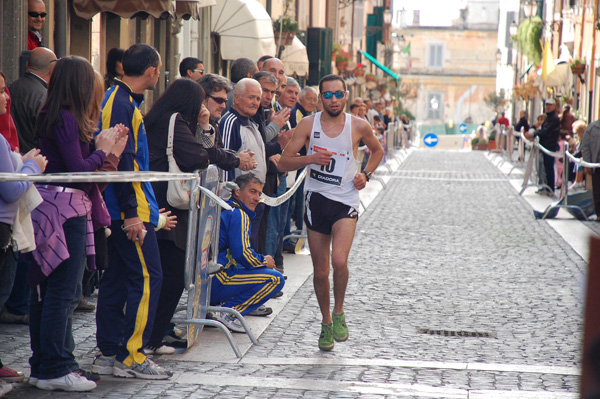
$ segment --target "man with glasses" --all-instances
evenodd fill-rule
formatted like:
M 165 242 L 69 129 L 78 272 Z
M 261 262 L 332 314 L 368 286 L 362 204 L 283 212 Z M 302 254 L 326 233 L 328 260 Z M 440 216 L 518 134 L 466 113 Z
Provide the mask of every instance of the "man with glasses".
M 205 71 L 203 63 L 200 59 L 193 57 L 188 57 L 183 59 L 180 63 L 179 68 L 180 76 L 183 78 L 187 78 L 196 81 L 204 75 Z
M 206 148 L 210 148 L 214 146 L 222 150 L 209 153 L 210 157 L 210 162 L 225 170 L 232 170 L 237 168 L 243 171 L 254 169 L 257 165 L 252 152 L 248 150 L 244 150 L 237 153 L 235 151 L 224 149 L 222 139 L 218 125 L 222 115 L 222 111 L 226 108 L 227 95 L 232 89 L 228 79 L 215 74 L 206 74 L 196 81 L 203 89 L 205 93 L 205 99 L 203 103 L 203 107 L 198 120 L 198 125 L 196 136 L 201 144 Z
M 338 75 L 326 75 L 318 84 L 324 111 L 303 118 L 297 126 L 290 142 L 283 151 L 278 167 L 282 172 L 308 167 L 309 171 L 305 182 L 306 204 L 305 222 L 307 227 L 308 239 L 314 271 L 313 283 L 322 316 L 321 333 L 318 343 L 321 350 L 330 351 L 334 346 L 334 340 L 340 342 L 348 339 L 348 329 L 346 325 L 343 305 L 349 272 L 347 262 L 355 231 L 360 200 L 358 191 L 364 188 L 383 157 L 383 150 L 367 121 L 344 113 L 348 94 L 344 80 Z M 358 147 L 361 140 L 367 145 L 372 155 L 363 171 L 359 171 L 359 162 L 356 157 Z M 333 270 L 333 283 L 334 301 L 333 314 L 330 309 L 330 257 Z M 295 156 L 303 146 L 307 146 L 307 155 Z
M 45 3 L 41 0 L 28 0 L 28 50 L 32 50 L 38 47 L 44 47 L 42 33 L 42 29 L 47 15 Z

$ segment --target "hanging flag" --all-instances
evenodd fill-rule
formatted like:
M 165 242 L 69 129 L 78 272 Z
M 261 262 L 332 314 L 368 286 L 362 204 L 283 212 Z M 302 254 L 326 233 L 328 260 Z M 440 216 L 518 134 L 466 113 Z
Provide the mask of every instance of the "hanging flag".
M 543 81 L 546 81 L 548 75 L 554 71 L 555 67 L 551 48 L 550 43 L 548 39 L 546 39 L 543 50 L 542 61 L 542 72 L 541 76 Z
M 411 44 L 410 42 L 402 49 L 401 53 L 404 54 L 406 54 L 410 55 L 411 53 Z

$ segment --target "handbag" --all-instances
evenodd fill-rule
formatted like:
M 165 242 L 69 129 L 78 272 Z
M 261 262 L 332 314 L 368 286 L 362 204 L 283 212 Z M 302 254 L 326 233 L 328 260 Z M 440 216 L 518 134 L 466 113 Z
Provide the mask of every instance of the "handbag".
M 169 205 L 175 208 L 185 210 L 189 208 L 190 196 L 190 187 L 187 180 L 168 180 L 167 197 L 167 201 Z M 172 173 L 182 173 L 176 162 L 173 156 L 174 126 L 178 113 L 174 113 L 170 118 L 167 143 L 166 154 L 168 158 L 169 172 Z

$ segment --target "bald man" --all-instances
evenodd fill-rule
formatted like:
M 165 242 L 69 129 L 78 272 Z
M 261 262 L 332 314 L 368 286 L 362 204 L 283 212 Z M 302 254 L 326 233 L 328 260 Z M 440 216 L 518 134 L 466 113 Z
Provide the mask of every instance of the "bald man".
M 37 47 L 31 53 L 27 65 L 27 70 L 24 76 L 13 82 L 9 89 L 10 89 L 12 99 L 11 114 L 14 120 L 18 132 L 20 150 L 23 154 L 34 148 L 39 148 L 39 144 L 38 140 L 35 136 L 34 129 L 38 113 L 46 100 L 47 88 L 57 57 L 50 49 L 42 47 Z
M 39 47 L 43 47 L 42 29 L 46 19 L 46 6 L 42 0 L 28 0 L 28 50 L 32 50 Z
M 280 84 L 276 91 L 277 96 L 282 93 L 286 86 L 287 82 L 287 78 L 284 71 L 284 65 L 282 61 L 277 58 L 270 58 L 264 62 L 262 69 L 264 71 L 272 73 L 278 80 Z

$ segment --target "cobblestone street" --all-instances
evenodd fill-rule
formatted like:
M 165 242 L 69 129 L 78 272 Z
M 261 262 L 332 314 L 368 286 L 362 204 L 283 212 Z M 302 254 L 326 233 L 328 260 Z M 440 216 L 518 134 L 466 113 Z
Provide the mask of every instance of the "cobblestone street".
M 546 221 L 534 220 L 530 204 L 512 187 L 508 179 L 483 152 L 451 152 L 414 150 L 390 176 L 387 185 L 361 215 L 350 259 L 350 278 L 344 307 L 351 337 L 328 353 L 319 351 L 317 343 L 321 319 L 310 278 L 304 282 L 259 338 L 259 344 L 251 347 L 238 362 L 178 360 L 162 355 L 156 362 L 176 373 L 171 381 L 145 381 L 104 378 L 93 392 L 81 394 L 42 391 L 24 384 L 16 384 L 10 398 L 252 398 L 472 398 L 578 398 L 583 305 L 582 291 L 586 262 Z M 29 339 L 27 326 L 0 325 L 0 355 L 4 364 L 28 373 Z M 76 313 L 74 328 L 78 359 L 84 368 L 90 367 L 95 351 L 95 314 Z M 379 177 L 386 169 L 378 169 Z

